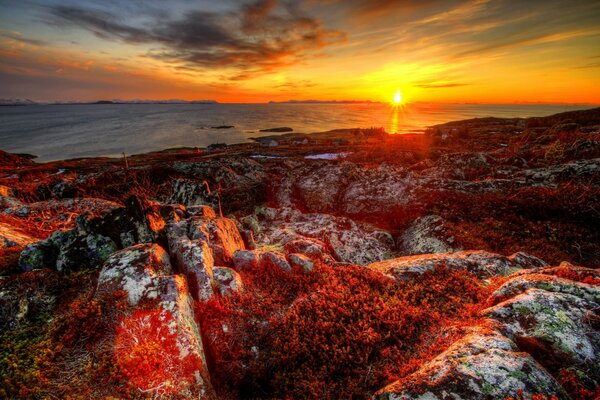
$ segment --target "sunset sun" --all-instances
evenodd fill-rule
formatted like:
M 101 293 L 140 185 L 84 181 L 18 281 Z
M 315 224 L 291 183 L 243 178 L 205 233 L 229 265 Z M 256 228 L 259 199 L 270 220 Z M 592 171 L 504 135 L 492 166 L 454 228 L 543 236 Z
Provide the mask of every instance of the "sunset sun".
M 400 92 L 401 91 L 396 91 L 393 98 L 393 102 L 395 105 L 399 105 L 401 104 L 403 100 L 402 95 Z

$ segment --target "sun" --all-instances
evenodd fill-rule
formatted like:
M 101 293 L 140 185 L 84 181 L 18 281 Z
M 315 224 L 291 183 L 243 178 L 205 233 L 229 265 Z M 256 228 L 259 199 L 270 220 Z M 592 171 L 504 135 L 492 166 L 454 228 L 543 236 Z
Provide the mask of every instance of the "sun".
M 393 102 L 395 105 L 399 105 L 401 104 L 403 99 L 401 94 L 399 90 L 394 94 L 393 101 Z

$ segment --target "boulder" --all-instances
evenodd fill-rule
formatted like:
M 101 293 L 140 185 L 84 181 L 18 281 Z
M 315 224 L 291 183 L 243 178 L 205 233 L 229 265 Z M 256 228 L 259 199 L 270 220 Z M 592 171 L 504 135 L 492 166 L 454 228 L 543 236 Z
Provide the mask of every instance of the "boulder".
M 245 249 L 244 242 L 234 221 L 227 218 L 214 218 L 210 219 L 194 217 L 190 220 L 189 235 L 190 239 L 200 239 L 206 241 L 209 245 L 213 252 L 214 260 L 216 265 L 224 266 L 232 264 L 232 256 L 236 251 Z
M 534 288 L 556 293 L 564 293 L 573 295 L 600 304 L 600 287 L 567 279 L 562 278 L 547 274 L 537 273 L 526 273 L 512 277 L 507 281 L 491 295 L 490 300 L 491 304 L 496 304 Z
M 215 285 L 221 296 L 225 296 L 229 295 L 234 292 L 242 290 L 243 286 L 242 280 L 240 276 L 237 272 L 230 268 L 226 267 L 213 267 L 213 278 Z
M 98 278 L 97 291 L 99 296 L 121 290 L 126 292 L 129 306 L 137 306 L 142 299 L 151 299 L 157 296 L 154 279 L 160 276 L 174 274 L 167 252 L 157 244 L 139 244 L 114 253 L 108 258 L 103 265 Z
M 105 263 L 100 273 L 95 299 L 105 302 L 113 302 L 123 290 L 127 297 L 127 306 L 121 309 L 120 318 L 114 321 L 114 343 L 112 352 L 121 372 L 127 377 L 128 381 L 142 391 L 153 395 L 180 398 L 216 399 L 210 380 L 201 337 L 192 307 L 192 298 L 189 292 L 185 278 L 179 275 L 170 275 L 173 271 L 166 251 L 156 244 L 140 244 L 114 253 Z M 140 364 L 147 369 L 144 373 L 139 373 Z
M 522 268 L 521 266 L 515 263 L 508 258 L 501 255 L 484 251 L 461 251 L 459 252 L 430 254 L 402 257 L 366 265 L 367 268 L 378 271 L 399 281 L 404 281 L 413 279 L 426 272 L 432 271 L 437 267 L 443 267 L 471 272 L 480 278 L 485 279 L 495 276 L 505 276 Z
M 399 239 L 399 245 L 405 255 L 410 255 L 436 253 L 446 253 L 460 250 L 451 246 L 454 241 L 454 237 L 447 235 L 442 218 L 436 215 L 429 215 L 420 218 L 413 222 L 404 232 Z
M 299 268 L 307 272 L 312 271 L 314 267 L 314 263 L 310 258 L 305 255 L 293 253 L 288 255 L 288 259 L 291 266 Z
M 187 235 L 188 225 L 187 221 L 169 223 L 166 228 L 166 234 L 169 246 L 169 251 L 177 266 L 179 271 L 187 277 L 190 288 L 196 299 L 204 302 L 213 296 L 213 291 L 212 284 L 213 274 L 212 270 L 214 265 L 213 253 L 205 240 L 201 239 L 190 240 Z
M 453 344 L 445 351 L 416 372 L 380 390 L 376 395 L 380 399 L 390 400 L 411 399 L 425 400 L 468 399 L 501 399 L 517 396 L 517 391 L 521 390 L 526 399 L 535 394 L 557 395 L 561 399 L 569 398 L 555 379 L 531 356 L 520 351 L 512 341 L 492 328 L 474 328 L 472 332 Z
M 255 239 L 258 244 L 283 246 L 289 252 L 304 253 L 316 255 L 330 254 L 339 261 L 357 264 L 365 264 L 390 258 L 394 253 L 394 240 L 389 232 L 376 228 L 368 224 L 356 222 L 349 218 L 315 213 L 304 214 L 294 209 L 285 208 L 281 209 L 265 209 L 259 214 L 261 226 L 260 233 Z
M 240 271 L 249 270 L 255 269 L 258 265 L 260 256 L 260 252 L 253 250 L 237 250 L 233 255 L 232 259 L 233 265 L 235 269 Z
M 274 266 L 286 272 L 291 271 L 291 267 L 286 258 L 284 254 L 278 252 L 270 251 L 266 251 L 261 254 L 259 260 L 259 264 L 262 268 Z
M 507 300 L 485 310 L 483 315 L 500 323 L 503 334 L 512 339 L 521 349 L 530 353 L 550 371 L 556 371 L 562 367 L 575 367 L 593 379 L 600 379 L 600 372 L 597 368 L 600 355 L 600 333 L 586 322 L 589 318 L 598 319 L 598 311 L 599 303 L 585 299 L 588 297 L 597 298 L 598 292 L 575 284 L 569 285 L 559 280 L 548 284 L 554 291 L 533 287 Z M 531 286 L 539 285 L 540 281 L 533 278 Z M 513 284 L 501 289 L 509 292 Z M 578 295 L 564 293 L 570 290 Z

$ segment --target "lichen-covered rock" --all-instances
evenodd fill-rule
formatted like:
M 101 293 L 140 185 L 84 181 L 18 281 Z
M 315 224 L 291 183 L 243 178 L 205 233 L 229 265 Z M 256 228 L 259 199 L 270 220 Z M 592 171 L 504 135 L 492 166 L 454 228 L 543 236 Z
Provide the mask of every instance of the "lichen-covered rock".
M 292 253 L 288 255 L 288 259 L 291 266 L 300 268 L 307 272 L 312 271 L 314 267 L 314 263 L 310 258 L 303 254 Z
M 97 267 L 113 253 L 118 250 L 116 244 L 108 237 L 97 234 L 89 234 L 85 236 L 76 236 L 73 241 L 69 242 L 64 246 L 59 247 L 58 253 L 55 266 L 56 270 L 63 272 L 79 270 L 91 267 Z
M 262 267 L 274 266 L 286 272 L 291 271 L 291 267 L 286 258 L 284 254 L 277 252 L 271 251 L 267 251 L 260 254 L 259 265 Z
M 168 241 L 170 253 L 181 273 L 186 275 L 192 292 L 197 300 L 204 301 L 210 299 L 213 295 L 212 280 L 213 274 L 212 270 L 214 265 L 213 253 L 205 240 L 201 239 L 190 240 L 186 233 L 187 231 L 187 221 L 169 223 L 166 228 L 166 234 Z
M 454 269 L 460 269 L 468 271 L 474 274 L 480 278 L 488 278 L 492 276 L 502 276 L 507 275 L 521 268 L 509 260 L 508 258 L 498 254 L 491 253 L 484 251 L 461 251 L 453 253 L 442 253 L 421 255 L 402 257 L 366 265 L 367 268 L 378 271 L 399 281 L 403 281 L 412 279 L 428 271 L 432 271 L 437 267 L 444 267 Z
M 232 264 L 232 256 L 236 251 L 245 249 L 244 242 L 234 221 L 227 218 L 214 218 L 210 219 L 193 217 L 190 221 L 189 235 L 191 239 L 200 239 L 206 241 L 209 245 L 213 252 L 214 260 L 216 265 L 224 266 Z
M 260 213 L 261 233 L 255 238 L 258 244 L 281 245 L 289 251 L 297 252 L 310 251 L 314 254 L 328 252 L 339 261 L 357 264 L 365 264 L 390 258 L 394 251 L 394 242 L 390 233 L 367 224 L 356 222 L 349 218 L 332 216 L 327 214 L 304 214 L 294 209 L 283 208 L 285 209 L 266 209 Z M 291 248 L 297 245 L 304 248 L 304 250 Z M 310 245 L 301 241 L 314 242 Z
M 557 363 L 562 366 L 575 366 L 591 375 L 590 378 L 600 378 L 600 372 L 597 368 L 600 355 L 600 332 L 585 322 L 589 317 L 588 313 L 597 314 L 599 304 L 594 301 L 586 300 L 587 291 L 574 285 L 570 288 L 562 282 L 554 282 L 553 286 L 558 291 L 551 291 L 534 288 L 530 288 L 525 292 L 485 310 L 482 314 L 501 323 L 500 330 L 519 345 L 522 349 L 536 355 L 539 362 L 551 369 L 556 367 Z M 572 294 L 562 293 L 557 289 L 568 290 L 578 293 L 582 298 Z
M 179 398 L 215 399 L 215 395 L 210 381 L 200 333 L 196 324 L 192 304 L 192 298 L 188 290 L 187 282 L 183 276 L 173 275 L 167 252 L 156 244 L 140 244 L 113 254 L 105 263 L 100 274 L 95 298 L 104 302 L 115 301 L 115 295 L 123 291 L 127 294 L 127 307 L 121 310 L 119 320 L 114 320 L 114 347 L 113 354 L 120 370 L 135 387 L 147 393 L 173 396 Z M 141 374 L 138 366 L 143 363 L 147 369 Z
M 213 267 L 213 278 L 215 285 L 221 296 L 229 295 L 234 292 L 240 291 L 243 287 L 242 279 L 238 273 L 232 269 L 227 267 Z
M 242 270 L 250 270 L 255 269 L 258 265 L 260 256 L 260 252 L 253 250 L 237 250 L 233 255 L 232 262 L 236 270 L 244 271 Z
M 124 290 L 127 294 L 128 305 L 136 306 L 142 298 L 148 299 L 157 297 L 156 289 L 153 281 L 157 276 L 170 275 L 173 271 L 168 254 L 163 248 L 156 244 L 139 244 L 114 253 L 108 258 L 103 265 L 98 278 L 97 292 L 101 295 L 105 293 L 112 293 L 118 290 Z
M 588 284 L 577 282 L 547 274 L 533 273 L 520 274 L 512 278 L 506 282 L 491 295 L 490 300 L 493 305 L 522 293 L 533 288 L 545 290 L 550 292 L 570 294 L 600 304 L 600 287 Z
M 546 262 L 530 254 L 522 252 L 517 252 L 508 257 L 513 263 L 519 266 L 524 269 L 528 269 L 546 267 L 549 265 Z
M 284 249 L 289 253 L 298 253 L 306 255 L 318 257 L 327 252 L 327 247 L 324 243 L 319 240 L 306 238 L 307 239 L 292 240 L 284 244 Z
M 400 237 L 400 246 L 404 254 L 410 255 L 436 253 L 445 253 L 455 251 L 459 249 L 452 247 L 455 238 L 446 234 L 442 218 L 435 215 L 429 215 L 420 218 L 411 224 Z
M 561 399 L 569 399 L 556 380 L 539 364 L 529 355 L 520 351 L 513 342 L 493 329 L 487 328 L 477 328 L 446 350 L 415 373 L 384 388 L 377 393 L 379 399 L 392 400 L 411 399 L 420 400 L 473 399 L 502 399 L 515 396 L 520 389 L 526 399 L 535 394 L 557 395 Z

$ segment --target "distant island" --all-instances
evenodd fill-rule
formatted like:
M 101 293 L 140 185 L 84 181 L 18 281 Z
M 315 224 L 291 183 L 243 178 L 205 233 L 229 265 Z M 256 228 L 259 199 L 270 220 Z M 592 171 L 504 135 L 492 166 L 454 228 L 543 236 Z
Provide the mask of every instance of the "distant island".
M 377 102 L 368 100 L 363 101 L 355 100 L 316 100 L 310 99 L 308 100 L 298 100 L 276 101 L 269 101 L 269 104 L 366 104 L 364 103 L 371 104 L 378 104 L 381 102 Z
M 86 105 L 109 104 L 218 104 L 217 100 L 189 100 L 175 99 L 157 100 L 141 99 L 125 100 L 119 99 L 91 101 L 77 101 L 79 100 L 67 101 L 37 102 L 29 99 L 24 99 L 13 98 L 9 99 L 0 99 L 0 106 L 14 106 L 37 105 Z

